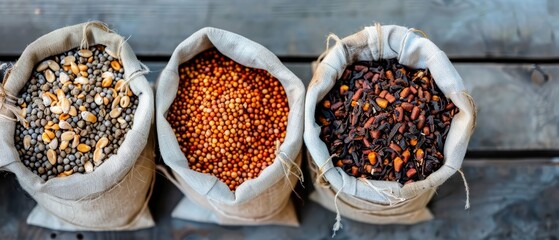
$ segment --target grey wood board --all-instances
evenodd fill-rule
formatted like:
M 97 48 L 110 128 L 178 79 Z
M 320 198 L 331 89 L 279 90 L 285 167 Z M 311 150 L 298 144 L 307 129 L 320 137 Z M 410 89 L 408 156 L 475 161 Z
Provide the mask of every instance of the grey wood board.
M 342 219 L 343 229 L 339 231 L 335 239 L 557 239 L 559 235 L 559 195 L 559 170 L 556 159 L 525 159 L 525 161 L 498 159 L 499 160 L 465 161 L 463 169 L 470 187 L 471 206 L 470 210 L 464 210 L 465 195 L 463 183 L 458 173 L 440 187 L 436 195 L 429 205 L 435 216 L 434 220 L 414 225 L 373 225 Z M 149 205 L 157 224 L 155 228 L 137 231 L 123 232 L 73 232 L 55 231 L 27 225 L 24 220 L 35 204 L 18 185 L 13 175 L 2 173 L 0 177 L 0 239 L 76 239 L 79 233 L 82 239 L 330 239 L 335 214 L 308 200 L 306 196 L 310 187 L 303 193 L 304 203 L 298 204 L 300 227 L 263 226 L 259 227 L 223 226 L 172 219 L 170 213 L 182 196 L 181 192 L 158 174 L 155 191 Z
M 317 56 L 324 50 L 326 37 L 331 32 L 343 37 L 354 33 L 376 22 L 401 25 L 421 29 L 429 35 L 430 39 L 451 57 L 505 57 L 556 58 L 559 54 L 559 2 L 551 0 L 524 1 L 520 0 L 507 0 L 485 1 L 480 0 L 456 1 L 431 0 L 427 1 L 401 0 L 396 1 L 364 0 L 312 0 L 308 1 L 288 0 L 275 0 L 263 2 L 258 0 L 231 1 L 213 0 L 206 1 L 140 0 L 74 2 L 70 0 L 52 1 L 24 0 L 2 0 L 0 4 L 0 55 L 18 55 L 30 43 L 42 35 L 58 28 L 91 20 L 100 20 L 106 22 L 120 34 L 131 37 L 129 42 L 139 55 L 159 55 L 168 56 L 179 43 L 196 31 L 207 26 L 217 27 L 238 33 L 264 45 L 280 56 Z
M 476 102 L 478 110 L 477 127 L 469 143 L 469 150 L 559 150 L 559 105 L 555 104 L 559 101 L 559 65 L 554 64 L 537 66 L 537 71 L 535 65 L 525 64 L 508 64 L 456 63 L 455 67 L 463 79 L 466 87 L 470 92 Z M 286 63 L 285 65 L 297 75 L 307 86 L 313 76 L 309 63 Z M 153 82 L 166 64 L 149 62 L 152 73 L 147 77 Z
M 559 65 L 547 65 L 537 66 L 542 71 L 536 71 L 535 65 L 497 64 L 456 64 L 456 68 L 464 80 L 466 87 L 470 92 L 476 103 L 478 109 L 477 128 L 471 140 L 469 149 L 482 150 L 536 149 L 557 149 L 559 145 L 559 108 L 556 103 L 559 99 Z

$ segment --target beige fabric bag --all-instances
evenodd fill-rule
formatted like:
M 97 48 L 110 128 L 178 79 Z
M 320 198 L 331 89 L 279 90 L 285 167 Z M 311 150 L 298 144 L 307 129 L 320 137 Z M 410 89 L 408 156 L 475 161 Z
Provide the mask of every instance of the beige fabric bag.
M 411 224 L 432 219 L 432 215 L 426 206 L 438 187 L 457 171 L 461 166 L 475 122 L 475 107 L 473 101 L 466 91 L 462 80 L 445 54 L 430 41 L 416 34 L 417 30 L 396 26 L 384 26 L 376 25 L 340 40 L 329 50 L 323 54 L 324 58 L 316 67 L 306 98 L 305 109 L 305 129 L 304 138 L 309 154 L 310 165 L 315 183 L 315 190 L 309 197 L 323 206 L 338 213 L 334 230 L 341 228 L 340 215 L 358 221 L 377 224 Z M 329 92 L 346 67 L 356 61 L 369 60 L 379 60 L 397 58 L 401 64 L 414 68 L 429 68 L 437 84 L 447 97 L 451 99 L 460 110 L 453 120 L 444 148 L 445 164 L 425 180 L 402 185 L 396 182 L 379 181 L 360 179 L 350 176 L 333 165 L 326 146 L 319 137 L 321 128 L 314 120 L 316 104 Z
M 168 176 L 186 196 L 173 211 L 172 216 L 178 218 L 195 221 L 215 223 L 225 225 L 266 225 L 270 224 L 296 226 L 298 223 L 294 208 L 290 200 L 292 190 L 301 175 L 300 171 L 303 123 L 304 86 L 300 79 L 285 67 L 274 54 L 262 46 L 237 34 L 214 28 L 203 28 L 195 33 L 180 44 L 175 50 L 169 62 L 159 77 L 157 91 L 156 114 L 158 137 L 161 155 L 164 161 L 172 170 L 172 175 L 167 172 Z M 245 66 L 267 70 L 280 81 L 286 92 L 290 109 L 288 117 L 287 133 L 284 141 L 277 152 L 275 161 L 262 172 L 258 178 L 242 183 L 237 189 L 235 193 L 231 192 L 227 186 L 216 177 L 194 171 L 189 168 L 187 159 L 180 149 L 174 133 L 166 118 L 167 112 L 175 97 L 179 83 L 178 69 L 180 64 L 184 63 L 203 51 L 215 47 L 224 55 Z
M 35 65 L 46 58 L 82 46 L 100 44 L 104 45 L 121 59 L 126 74 L 125 79 L 130 81 L 130 88 L 140 99 L 133 124 L 117 154 L 112 156 L 93 172 L 88 174 L 74 174 L 68 177 L 52 179 L 46 182 L 26 168 L 20 161 L 14 142 L 15 122 L 0 117 L 0 135 L 7 136 L 0 140 L 0 167 L 15 174 L 22 188 L 34 198 L 38 204 L 32 211 L 27 220 L 28 224 L 59 230 L 83 230 L 96 231 L 119 230 L 134 230 L 153 226 L 154 222 L 147 206 L 154 180 L 154 142 L 147 143 L 153 118 L 154 106 L 153 92 L 143 74 L 147 71 L 139 61 L 123 37 L 110 31 L 106 26 L 98 22 L 90 22 L 56 30 L 41 37 L 27 47 L 3 84 L 6 93 L 16 95 L 24 86 L 30 77 Z M 7 108 L 5 99 L 0 99 L 4 105 L 0 110 L 0 114 L 7 116 L 14 116 Z

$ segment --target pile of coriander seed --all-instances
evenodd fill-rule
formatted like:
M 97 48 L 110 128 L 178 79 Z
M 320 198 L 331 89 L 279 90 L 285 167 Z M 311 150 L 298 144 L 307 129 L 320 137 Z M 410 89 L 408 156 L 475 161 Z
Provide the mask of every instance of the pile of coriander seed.
M 203 52 L 187 62 L 179 66 L 179 74 L 180 80 L 176 97 L 168 112 L 167 119 L 173 129 L 181 150 L 187 158 L 189 167 L 195 171 L 215 176 L 223 182 L 234 192 L 244 182 L 258 177 L 266 167 L 272 165 L 276 157 L 275 152 L 279 144 L 283 143 L 286 133 L 289 110 L 287 95 L 279 80 L 263 69 L 257 69 L 244 66 L 227 57 L 214 48 Z

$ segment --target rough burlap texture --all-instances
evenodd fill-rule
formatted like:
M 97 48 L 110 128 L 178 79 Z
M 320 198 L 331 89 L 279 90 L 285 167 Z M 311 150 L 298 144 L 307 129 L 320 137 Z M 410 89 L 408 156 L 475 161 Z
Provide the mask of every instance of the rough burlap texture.
M 15 122 L 0 117 L 0 135 L 5 136 L 0 141 L 0 167 L 15 174 L 22 188 L 34 198 L 38 204 L 27 219 L 29 224 L 60 230 L 87 230 L 91 231 L 132 230 L 150 227 L 155 224 L 147 206 L 154 179 L 154 142 L 147 143 L 153 118 L 154 106 L 153 92 L 142 73 L 146 71 L 122 36 L 110 31 L 104 24 L 97 22 L 89 22 L 56 30 L 41 37 L 27 47 L 2 85 L 5 91 L 14 95 L 18 94 L 30 77 L 35 65 L 44 59 L 84 45 L 102 44 L 120 59 L 125 70 L 125 80 L 130 80 L 130 86 L 135 95 L 139 97 L 139 103 L 132 126 L 119 149 L 117 154 L 112 156 L 94 171 L 87 174 L 76 173 L 67 177 L 60 177 L 45 181 L 25 167 L 20 160 L 14 144 Z M 0 114 L 14 117 L 5 107 L 0 109 Z
M 169 62 L 159 77 L 156 98 L 156 113 L 158 137 L 161 155 L 164 161 L 173 171 L 168 176 L 186 196 L 173 211 L 173 217 L 189 220 L 215 223 L 225 225 L 269 225 L 267 224 L 297 226 L 298 222 L 294 208 L 289 198 L 294 187 L 300 175 L 301 152 L 303 128 L 304 85 L 293 73 L 284 66 L 274 54 L 262 46 L 237 34 L 214 28 L 202 28 L 184 41 L 176 48 Z M 244 182 L 237 188 L 235 193 L 231 192 L 227 186 L 216 177 L 194 171 L 189 168 L 187 159 L 180 149 L 178 142 L 170 125 L 166 119 L 167 111 L 175 98 L 180 80 L 178 75 L 179 65 L 191 59 L 200 53 L 213 47 L 233 60 L 245 66 L 266 70 L 280 81 L 286 92 L 290 109 L 288 117 L 287 133 L 284 141 L 277 152 L 277 156 L 273 164 L 267 167 L 257 178 Z
M 475 122 L 475 107 L 472 99 L 466 91 L 461 78 L 445 54 L 429 40 L 417 34 L 417 30 L 396 26 L 386 26 L 374 25 L 343 39 L 337 40 L 335 45 L 324 53 L 322 61 L 315 65 L 314 74 L 306 95 L 305 112 L 305 129 L 304 138 L 309 154 L 309 163 L 312 173 L 315 189 L 310 198 L 321 205 L 346 217 L 357 221 L 378 224 L 412 224 L 432 219 L 432 215 L 426 206 L 438 187 L 460 169 Z M 369 180 L 350 176 L 341 169 L 333 165 L 327 146 L 319 137 L 321 128 L 315 121 L 316 106 L 332 88 L 347 66 L 357 61 L 366 61 L 397 58 L 400 63 L 411 68 L 428 68 L 437 84 L 445 95 L 461 110 L 452 121 L 444 149 L 445 162 L 443 166 L 424 180 L 403 185 L 396 182 Z M 338 214 L 334 230 L 341 228 Z M 319 174 L 323 174 L 318 180 Z

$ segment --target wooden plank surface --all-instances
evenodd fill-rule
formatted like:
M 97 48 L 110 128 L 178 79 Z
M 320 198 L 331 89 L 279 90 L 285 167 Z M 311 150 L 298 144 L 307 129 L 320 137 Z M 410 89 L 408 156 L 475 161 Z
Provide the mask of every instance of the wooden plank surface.
M 349 0 L 345 1 L 331 0 L 275 0 L 262 2 L 258 0 L 230 1 L 214 0 L 202 1 L 150 0 L 134 1 L 130 0 L 112 1 L 107 0 L 78 2 L 70 0 L 54 1 L 25 0 L 4 0 L 0 4 L 0 55 L 17 55 L 32 41 L 44 34 L 60 27 L 90 20 L 103 20 L 124 36 L 131 36 L 129 42 L 139 55 L 170 55 L 177 44 L 194 32 L 206 26 L 218 27 L 235 32 L 261 43 L 280 56 L 318 56 L 324 49 L 326 36 L 331 32 L 343 37 L 360 30 L 376 21 L 385 24 L 396 24 L 424 30 L 436 44 L 451 57 L 476 57 L 557 58 L 559 53 L 559 2 L 552 0 L 525 1 L 521 0 L 503 0 L 485 1 L 481 0 L 451 1 L 433 0 L 425 1 L 405 0 L 391 1 Z
M 556 239 L 559 235 L 559 182 L 559 169 L 556 159 L 524 159 L 523 161 L 498 159 L 492 160 L 466 161 L 463 169 L 468 180 L 471 193 L 471 209 L 464 210 L 465 193 L 463 183 L 459 175 L 455 175 L 440 188 L 429 206 L 435 216 L 435 220 L 410 226 L 402 225 L 373 225 L 342 219 L 344 226 L 335 239 L 519 239 Z M 228 227 L 171 219 L 170 213 L 182 196 L 179 190 L 158 175 L 156 189 L 149 205 L 157 224 L 156 228 L 127 232 L 68 232 L 54 231 L 25 224 L 25 219 L 35 203 L 19 187 L 13 175 L 9 174 L 0 174 L 0 239 L 330 239 L 332 225 L 334 222 L 335 214 L 308 200 L 304 192 L 304 204 L 299 204 L 298 211 L 301 226 L 297 228 L 273 226 L 251 227 Z
M 540 66 L 508 64 L 456 64 L 457 69 L 463 78 L 466 85 L 476 102 L 478 109 L 478 115 L 477 128 L 470 142 L 470 149 L 482 150 L 537 149 L 559 149 L 559 109 L 556 104 L 559 100 L 559 65 L 544 65 Z

